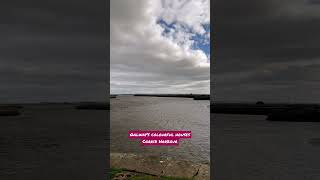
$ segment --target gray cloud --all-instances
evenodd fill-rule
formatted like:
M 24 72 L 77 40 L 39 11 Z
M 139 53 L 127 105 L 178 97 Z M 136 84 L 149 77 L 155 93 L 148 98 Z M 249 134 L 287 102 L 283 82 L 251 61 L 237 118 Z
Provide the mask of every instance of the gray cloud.
M 283 102 L 291 101 L 296 102 L 308 102 L 315 101 L 320 102 L 316 97 L 320 97 L 320 93 L 317 91 L 320 87 L 318 82 L 320 73 L 320 44 L 320 5 L 297 0 L 291 1 L 283 0 L 285 1 L 262 0 L 258 1 L 248 0 L 242 1 L 228 0 L 224 1 L 220 0 L 216 0 L 213 6 L 214 26 L 216 38 L 215 60 L 214 64 L 212 90 L 217 101 L 255 101 L 259 100 Z
M 25 101 L 29 102 L 46 101 L 70 101 L 101 100 L 106 97 L 107 79 L 107 66 L 108 62 L 105 55 L 105 43 L 106 37 L 104 1 L 95 1 L 83 0 L 77 1 L 69 0 L 65 1 L 59 0 L 47 2 L 36 0 L 29 1 L 15 0 L 1 2 L 0 13 L 0 82 L 2 84 L 0 88 L 0 102 L 15 102 Z

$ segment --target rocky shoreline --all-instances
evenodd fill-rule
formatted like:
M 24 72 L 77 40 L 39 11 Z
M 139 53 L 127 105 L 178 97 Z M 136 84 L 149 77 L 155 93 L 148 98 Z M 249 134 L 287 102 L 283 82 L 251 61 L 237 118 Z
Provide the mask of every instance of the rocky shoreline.
M 110 167 L 112 168 L 125 169 L 124 175 L 126 173 L 133 173 L 144 174 L 153 177 L 156 179 L 163 176 L 168 177 L 175 177 L 188 179 L 205 180 L 210 180 L 210 168 L 209 164 L 196 163 L 184 160 L 177 160 L 172 158 L 166 157 L 153 156 L 149 155 L 150 156 L 145 156 L 129 153 L 110 153 Z M 118 177 L 113 179 L 119 179 Z

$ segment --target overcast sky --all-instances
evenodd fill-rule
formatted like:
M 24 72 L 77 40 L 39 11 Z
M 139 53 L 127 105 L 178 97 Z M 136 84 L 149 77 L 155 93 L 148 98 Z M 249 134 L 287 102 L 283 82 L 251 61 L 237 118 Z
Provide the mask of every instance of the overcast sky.
M 216 59 L 213 63 L 212 87 L 211 92 L 215 94 L 215 101 L 256 101 L 260 100 L 272 102 L 320 102 L 320 3 L 315 0 L 243 0 L 215 0 L 213 6 L 214 18 L 211 23 L 214 23 L 216 37 L 215 52 Z
M 111 0 L 110 35 L 110 43 L 111 47 L 110 52 L 110 79 L 111 93 L 210 93 L 210 10 L 209 0 L 120 0 Z
M 105 4 L 104 0 L 55 0 L 51 1 L 35 0 L 2 0 L 0 7 L 0 103 L 7 102 L 28 102 L 51 101 L 100 101 L 106 98 L 108 85 L 107 74 L 107 61 L 105 53 L 106 36 L 105 19 Z
M 320 3 L 314 0 L 216 0 L 213 6 L 213 19 L 215 35 L 215 59 L 212 63 L 213 74 L 211 75 L 212 91 L 216 100 L 231 101 L 253 101 L 262 100 L 267 101 L 320 102 Z M 17 0 L 3 0 L 0 7 L 0 101 L 50 101 L 93 100 L 104 99 L 107 86 L 106 69 L 108 62 L 105 57 L 105 36 L 104 1 L 78 0 L 58 0 L 47 2 L 36 0 L 27 1 Z M 111 0 L 110 38 L 111 48 L 110 60 L 111 64 L 111 93 L 208 93 L 210 76 L 209 71 L 209 47 L 208 43 L 210 29 L 209 2 L 200 0 L 189 1 L 123 0 Z

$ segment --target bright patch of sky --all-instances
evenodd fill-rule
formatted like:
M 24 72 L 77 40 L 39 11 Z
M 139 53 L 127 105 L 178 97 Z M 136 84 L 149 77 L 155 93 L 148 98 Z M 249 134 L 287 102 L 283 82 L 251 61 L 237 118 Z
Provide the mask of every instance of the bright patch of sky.
M 210 53 L 210 24 L 203 24 L 202 26 L 205 31 L 205 33 L 201 33 L 193 31 L 193 29 L 184 24 L 180 24 L 177 22 L 172 22 L 171 24 L 167 23 L 165 20 L 161 19 L 160 18 L 157 22 L 163 29 L 162 35 L 174 41 L 181 46 L 189 46 L 193 49 L 196 50 L 200 50 L 204 52 L 207 56 L 209 61 Z

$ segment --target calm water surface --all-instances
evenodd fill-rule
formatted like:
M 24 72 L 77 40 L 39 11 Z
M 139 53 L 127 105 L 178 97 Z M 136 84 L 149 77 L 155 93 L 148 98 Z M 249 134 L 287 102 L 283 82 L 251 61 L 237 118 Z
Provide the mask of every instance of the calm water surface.
M 29 179 L 36 180 L 40 179 L 53 180 L 75 179 L 79 180 L 86 179 L 105 179 L 106 175 L 106 155 L 107 149 L 106 132 L 108 112 L 101 110 L 81 110 L 75 109 L 74 105 L 52 104 L 37 104 L 33 105 L 23 105 L 20 116 L 0 116 L 0 180 L 10 180 Z
M 209 142 L 210 132 L 210 111 L 209 106 L 210 102 L 206 100 L 202 101 L 195 101 L 190 98 L 178 98 L 156 97 L 119 96 L 111 101 L 111 152 L 121 152 L 145 154 L 174 157 L 175 158 L 186 159 L 197 162 L 208 163 L 210 159 L 210 146 Z M 192 139 L 181 139 L 179 146 L 173 147 L 156 146 L 156 147 L 141 147 L 139 140 L 128 139 L 127 134 L 129 130 L 192 130 Z
M 213 164 L 217 164 L 214 167 L 214 178 L 221 180 L 230 180 L 234 179 L 241 180 L 282 180 L 286 179 L 297 180 L 320 180 L 320 123 L 310 122 L 278 122 L 266 121 L 266 116 L 246 115 L 234 115 L 212 114 L 211 118 L 212 122 L 211 125 L 214 131 L 213 142 Z

